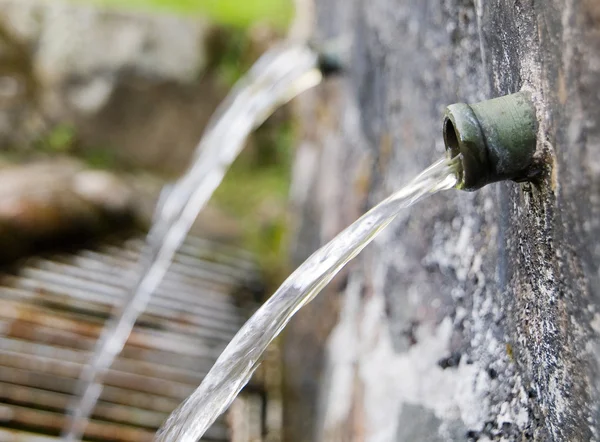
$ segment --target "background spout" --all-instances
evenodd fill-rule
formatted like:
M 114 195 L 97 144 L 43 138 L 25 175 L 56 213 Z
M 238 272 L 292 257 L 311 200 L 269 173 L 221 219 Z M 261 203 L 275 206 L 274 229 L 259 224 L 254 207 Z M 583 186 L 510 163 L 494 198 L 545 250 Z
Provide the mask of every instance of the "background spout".
M 344 66 L 343 62 L 339 56 L 331 52 L 321 51 L 318 57 L 318 66 L 320 70 L 324 77 L 334 76 L 335 75 L 342 74 L 344 70 Z

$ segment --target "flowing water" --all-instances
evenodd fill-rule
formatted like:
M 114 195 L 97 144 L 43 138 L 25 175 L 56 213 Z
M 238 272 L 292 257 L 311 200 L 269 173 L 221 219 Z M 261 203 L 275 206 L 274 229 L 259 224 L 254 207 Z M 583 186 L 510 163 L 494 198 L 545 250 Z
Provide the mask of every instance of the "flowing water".
M 324 286 L 384 228 L 395 218 L 399 211 L 412 205 L 426 196 L 454 187 L 457 182 L 456 168 L 460 158 L 451 160 L 443 159 L 432 165 L 406 186 L 386 199 L 344 230 L 332 240 L 306 260 L 282 285 L 275 293 L 245 324 L 226 348 L 196 391 L 172 414 L 157 435 L 157 442 L 196 442 L 216 419 L 225 410 L 248 381 L 260 362 L 260 358 L 269 344 L 281 331 L 297 311 L 316 296 Z
M 130 334 L 137 317 L 145 310 L 151 296 L 164 276 L 177 250 L 186 236 L 197 215 L 220 183 L 226 171 L 242 149 L 249 133 L 260 124 L 278 107 L 302 92 L 320 83 L 322 75 L 318 67 L 318 55 L 306 46 L 287 43 L 267 51 L 237 85 L 219 108 L 209 124 L 198 146 L 192 165 L 180 180 L 163 191 L 154 216 L 153 225 L 148 235 L 147 242 L 140 259 L 136 284 L 131 289 L 125 303 L 118 309 L 101 334 L 92 358 L 80 376 L 78 396 L 69 408 L 70 416 L 62 438 L 67 441 L 79 440 L 100 394 L 105 373 L 122 349 Z

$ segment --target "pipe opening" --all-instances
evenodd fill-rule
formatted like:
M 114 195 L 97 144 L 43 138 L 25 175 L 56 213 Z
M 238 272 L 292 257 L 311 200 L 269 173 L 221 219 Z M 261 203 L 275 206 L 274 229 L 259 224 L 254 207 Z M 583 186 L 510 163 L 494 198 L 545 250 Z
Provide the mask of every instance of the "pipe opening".
M 451 119 L 446 117 L 443 124 L 443 137 L 449 159 L 453 159 L 460 155 L 459 136 Z M 459 189 L 463 185 L 464 175 L 464 169 L 462 157 L 457 164 L 455 169 L 457 176 L 458 183 L 457 185 Z
M 449 152 L 451 158 L 457 156 L 460 152 L 459 142 L 457 133 L 453 123 L 449 118 L 445 118 L 443 128 L 443 135 L 446 148 Z
M 318 57 L 318 67 L 324 77 L 328 77 L 344 73 L 344 68 L 343 63 L 340 58 L 333 54 L 325 53 L 320 53 Z

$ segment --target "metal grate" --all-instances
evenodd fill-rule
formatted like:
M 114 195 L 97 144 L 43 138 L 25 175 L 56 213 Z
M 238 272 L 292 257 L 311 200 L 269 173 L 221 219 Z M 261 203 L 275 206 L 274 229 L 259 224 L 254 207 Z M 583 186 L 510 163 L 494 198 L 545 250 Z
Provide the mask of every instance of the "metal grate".
M 65 421 L 65 408 L 75 389 L 76 381 L 113 306 L 122 299 L 132 278 L 142 239 L 132 239 L 74 253 L 27 260 L 16 272 L 0 274 L 0 441 L 55 442 Z M 190 238 L 181 249 L 162 284 L 134 329 L 124 350 L 107 375 L 104 390 L 85 434 L 84 440 L 133 442 L 150 441 L 154 433 L 168 415 L 200 382 L 248 314 L 248 299 L 242 303 L 240 293 L 247 293 L 257 280 L 257 270 L 251 256 L 246 252 L 198 238 Z M 206 434 L 206 440 L 219 441 L 229 440 L 226 419 L 222 418 Z M 252 390 L 263 390 L 254 379 L 250 385 Z

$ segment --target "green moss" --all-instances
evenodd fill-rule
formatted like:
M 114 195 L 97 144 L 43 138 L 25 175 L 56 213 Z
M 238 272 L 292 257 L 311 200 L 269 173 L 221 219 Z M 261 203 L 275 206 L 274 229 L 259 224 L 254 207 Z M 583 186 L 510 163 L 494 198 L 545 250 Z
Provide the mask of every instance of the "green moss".
M 102 6 L 145 10 L 174 13 L 188 15 L 203 15 L 218 23 L 241 27 L 247 27 L 258 22 L 265 22 L 279 28 L 285 28 L 290 22 L 293 12 L 293 6 L 291 0 L 165 0 L 71 0 L 97 4 Z
M 60 124 L 50 131 L 45 142 L 45 144 L 50 151 L 55 152 L 67 152 L 71 150 L 74 145 L 76 134 L 73 126 L 66 124 Z
M 93 168 L 112 170 L 126 170 L 131 169 L 118 160 L 116 152 L 112 149 L 100 148 L 87 148 L 77 153 L 77 156 L 88 165 Z
M 252 43 L 247 31 L 238 29 L 226 28 L 217 28 L 210 36 L 207 42 L 208 62 L 207 70 L 213 73 L 218 82 L 226 89 L 230 89 L 249 69 L 255 60 L 252 53 Z
M 58 124 L 34 142 L 33 145 L 36 151 L 48 154 L 63 154 L 72 152 L 75 146 L 76 140 L 76 132 L 74 127 L 68 124 Z
M 82 146 L 78 141 L 75 127 L 66 123 L 60 123 L 51 129 L 37 140 L 33 143 L 34 148 L 33 155 L 51 156 L 62 155 L 68 155 L 72 157 L 77 158 L 94 168 L 116 170 L 130 170 L 131 166 L 117 156 L 118 149 L 104 147 Z M 15 151 L 18 155 L 19 150 Z

